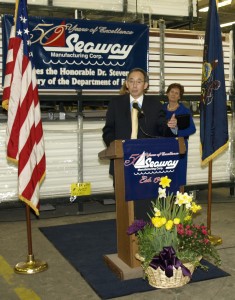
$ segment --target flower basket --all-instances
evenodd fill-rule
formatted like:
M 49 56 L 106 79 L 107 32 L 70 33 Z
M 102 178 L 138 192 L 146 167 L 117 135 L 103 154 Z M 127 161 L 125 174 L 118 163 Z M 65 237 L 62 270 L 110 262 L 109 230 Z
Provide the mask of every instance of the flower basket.
M 168 277 L 165 275 L 165 271 L 161 270 L 161 268 L 160 267 L 155 270 L 155 269 L 150 266 L 145 270 L 145 274 L 147 275 L 148 281 L 150 285 L 156 288 L 173 288 L 180 287 L 186 284 L 190 281 L 191 278 L 189 276 L 185 276 L 183 275 L 181 267 L 177 269 L 173 267 L 173 275 L 172 277 Z M 193 274 L 194 270 L 194 265 L 190 263 L 185 263 L 184 266 L 188 269 L 189 269 L 191 274 Z
M 140 260 L 142 267 L 150 285 L 157 288 L 173 288 L 183 286 L 189 282 L 196 267 L 200 267 L 205 270 L 207 266 L 203 266 L 200 262 L 201 258 L 204 257 L 215 262 L 216 266 L 220 264 L 220 258 L 218 253 L 214 246 L 210 241 L 208 231 L 204 224 L 194 224 L 192 219 L 194 214 L 201 210 L 201 206 L 196 204 L 193 200 L 193 196 L 186 193 L 183 194 L 179 192 L 175 195 L 166 193 L 166 187 L 170 185 L 171 180 L 167 176 L 161 177 L 159 185 L 163 187 L 158 189 L 158 196 L 156 201 L 152 201 L 152 205 L 151 212 L 147 214 L 150 220 L 149 222 L 142 220 L 136 220 L 129 226 L 127 231 L 128 235 L 136 234 L 137 238 L 139 254 L 135 257 Z
M 147 267 L 144 271 L 144 272 L 148 279 L 149 284 L 154 287 L 157 288 L 174 288 L 182 286 L 188 283 L 190 280 L 195 268 L 195 264 L 193 263 L 188 262 L 183 264 L 183 266 L 189 270 L 191 274 L 191 276 L 187 276 L 183 274 L 182 268 L 180 267 L 177 268 L 173 267 L 173 276 L 169 277 L 166 276 L 166 272 L 159 267 L 156 269 L 150 266 Z M 137 253 L 135 257 L 142 262 L 146 260 Z M 200 256 L 199 261 L 201 258 Z

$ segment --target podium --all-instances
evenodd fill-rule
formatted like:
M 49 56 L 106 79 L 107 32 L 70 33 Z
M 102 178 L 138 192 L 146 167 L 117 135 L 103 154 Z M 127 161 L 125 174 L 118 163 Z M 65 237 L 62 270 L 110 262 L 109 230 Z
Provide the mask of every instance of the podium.
M 128 235 L 127 232 L 128 227 L 133 223 L 134 219 L 134 201 L 125 201 L 125 191 L 124 168 L 124 160 L 123 145 L 122 140 L 114 140 L 108 148 L 98 153 L 98 157 L 102 160 L 103 159 L 114 159 L 115 181 L 116 214 L 117 249 L 117 254 L 104 255 L 104 259 L 109 268 L 122 280 L 137 278 L 142 277 L 143 273 L 140 263 L 135 257 L 135 255 L 138 251 L 138 247 L 135 235 Z M 183 138 L 178 138 L 179 146 L 179 153 L 181 154 L 185 153 L 186 149 Z
M 128 235 L 127 232 L 128 227 L 133 223 L 134 219 L 134 205 L 133 201 L 125 201 L 125 192 L 124 169 L 123 148 L 121 140 L 114 140 L 108 148 L 102 151 L 98 155 L 100 159 L 114 159 L 115 179 L 115 188 L 116 210 L 116 221 L 117 243 L 117 254 L 105 255 L 104 259 L 107 264 L 117 276 L 121 279 L 126 279 L 137 278 L 142 276 L 142 270 L 139 262 L 135 258 L 135 253 L 137 253 L 137 246 L 136 239 L 134 235 Z

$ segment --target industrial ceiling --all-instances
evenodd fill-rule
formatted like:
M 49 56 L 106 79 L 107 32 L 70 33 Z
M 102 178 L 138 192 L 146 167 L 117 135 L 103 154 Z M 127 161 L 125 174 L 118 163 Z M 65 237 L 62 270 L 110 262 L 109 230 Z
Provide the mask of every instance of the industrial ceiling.
M 183 17 L 165 16 L 154 14 L 149 15 L 145 14 L 140 14 L 136 11 L 135 13 L 128 13 L 125 8 L 126 1 L 123 1 L 124 5 L 123 12 L 105 11 L 94 9 L 79 9 L 79 1 L 77 10 L 79 18 L 94 20 L 116 21 L 120 22 L 143 23 L 147 24 L 151 27 L 157 27 L 157 20 L 163 19 L 165 22 L 166 28 L 198 30 L 205 31 L 207 14 L 206 12 L 200 12 L 200 8 L 208 6 L 209 0 L 198 0 L 198 17 Z M 49 16 L 67 18 L 74 18 L 75 14 L 75 8 L 69 7 L 57 7 L 52 5 L 53 1 L 48 0 L 48 5 L 28 5 L 29 15 Z M 218 9 L 220 24 L 231 22 L 235 22 L 235 0 L 232 0 L 231 3 Z M 0 10 L 2 14 L 13 14 L 15 3 L 1 2 L 0 0 Z M 221 28 L 223 32 L 228 32 L 232 29 L 234 25 Z M 220 0 L 219 3 L 226 0 Z

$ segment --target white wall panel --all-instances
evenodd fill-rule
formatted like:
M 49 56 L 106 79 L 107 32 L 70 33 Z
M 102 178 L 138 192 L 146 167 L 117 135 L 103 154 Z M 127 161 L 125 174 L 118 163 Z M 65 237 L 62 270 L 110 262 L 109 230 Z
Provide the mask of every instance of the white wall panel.
M 82 9 L 94 9 L 106 11 L 123 11 L 123 0 L 111 0 L 113 1 L 107 0 L 92 1 L 82 0 L 72 0 L 68 1 L 62 0 L 53 0 L 53 6 L 66 7 L 72 7 Z
M 113 192 L 113 183 L 112 179 L 109 175 L 109 160 L 99 160 L 98 153 L 106 148 L 102 140 L 102 129 L 104 125 L 104 121 L 99 121 L 91 120 L 84 122 L 84 130 L 83 153 L 83 166 L 84 176 L 83 178 L 85 182 L 89 180 L 92 184 L 92 193 L 108 193 Z
M 204 184 L 208 182 L 208 166 L 201 168 L 200 144 L 200 121 L 199 116 L 195 116 L 194 121 L 197 129 L 195 134 L 191 135 L 189 139 L 188 161 L 187 182 L 188 185 Z M 213 160 L 213 183 L 218 182 L 230 182 L 230 152 L 229 148 L 222 153 Z M 231 129 L 231 115 L 229 118 L 229 133 Z
M 191 2 L 190 0 L 139 0 L 138 2 L 135 0 L 128 0 L 128 11 L 131 12 L 136 12 L 140 13 L 151 14 L 163 15 L 180 16 L 189 16 L 189 6 Z M 194 0 L 192 1 L 193 5 L 193 16 L 197 16 L 197 2 L 198 1 Z M 136 2 L 137 4 L 137 10 L 136 7 Z
M 70 197 L 70 187 L 71 183 L 78 183 L 80 169 L 79 171 L 78 150 L 78 139 L 77 122 L 72 122 L 63 121 L 59 122 L 44 122 L 43 124 L 46 155 L 46 177 L 41 187 L 40 193 L 41 199 L 47 198 Z M 87 181 L 91 182 L 92 194 L 113 192 L 112 179 L 108 176 L 109 161 L 100 161 L 98 158 L 98 152 L 102 151 L 105 147 L 101 138 L 102 133 L 103 121 L 84 121 L 83 126 L 83 182 Z M 0 202 L 7 201 L 17 200 L 17 169 L 15 165 L 7 162 L 6 158 L 5 139 L 5 132 L 6 124 L 1 124 L 0 131 L 0 178 L 1 182 L 0 189 Z
M 180 16 L 189 16 L 189 7 L 191 0 L 146 0 L 139 0 L 138 2 L 135 0 L 128 0 L 128 12 L 136 13 L 136 1 L 137 3 L 137 9 L 138 13 L 153 14 L 163 15 Z M 94 9 L 106 11 L 110 11 L 119 12 L 123 11 L 124 0 L 98 0 L 100 1 L 74 0 L 67 1 L 63 0 L 53 0 L 52 3 L 53 6 L 64 7 L 69 7 L 81 9 Z M 48 5 L 48 0 L 28 0 L 26 3 L 36 5 Z M 197 0 L 193 0 L 193 16 L 196 17 L 197 15 Z M 1 2 L 11 3 L 15 3 L 15 0 L 1 0 Z M 174 5 L 174 9 L 168 9 L 173 7 L 172 5 Z
M 77 141 L 78 139 L 77 122 L 73 121 L 63 121 L 59 122 L 49 122 L 43 123 L 47 163 L 46 178 L 41 187 L 41 199 L 48 198 L 70 197 L 70 184 L 78 182 L 79 165 Z M 102 129 L 104 125 L 104 121 L 96 121 L 91 119 L 84 121 L 83 126 L 83 182 L 91 182 L 92 194 L 113 193 L 112 180 L 108 174 L 109 164 L 109 160 L 100 161 L 97 154 L 105 148 L 102 138 Z M 0 133 L 0 178 L 1 182 L 0 189 L 0 202 L 17 200 L 17 170 L 15 166 L 7 163 L 5 149 L 5 124 L 1 124 Z M 208 180 L 208 167 L 202 168 L 200 159 L 199 116 L 194 117 L 197 130 L 195 134 L 190 136 L 189 143 L 188 162 L 187 185 L 206 184 Z M 230 181 L 230 149 L 225 151 L 213 161 L 213 182 Z M 232 120 L 229 117 L 229 126 Z
M 199 95 L 201 92 L 201 84 L 202 68 L 204 39 L 204 32 L 199 31 L 179 30 L 165 30 L 164 33 L 163 51 L 164 61 L 164 66 L 162 71 L 165 81 L 165 90 L 168 85 L 174 81 L 182 84 L 185 88 L 185 98 L 187 94 L 192 94 Z M 149 66 L 150 79 L 151 81 L 152 75 L 159 80 L 154 82 L 150 81 L 150 86 L 148 90 L 149 93 L 159 94 L 161 92 L 160 79 L 161 74 L 160 69 L 160 44 L 161 42 L 159 29 L 150 29 L 150 37 L 149 52 L 150 62 Z M 232 34 L 223 34 L 223 46 L 224 64 L 226 89 L 227 93 L 231 92 L 232 71 L 231 73 L 232 65 L 232 57 L 231 53 L 232 41 Z M 198 84 L 194 84 L 196 80 Z

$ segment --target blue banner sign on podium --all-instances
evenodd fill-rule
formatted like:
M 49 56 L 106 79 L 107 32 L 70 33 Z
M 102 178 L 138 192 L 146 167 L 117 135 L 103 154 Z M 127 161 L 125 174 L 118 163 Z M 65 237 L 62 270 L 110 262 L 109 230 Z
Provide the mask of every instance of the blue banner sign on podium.
M 160 178 L 166 176 L 172 180 L 168 189 L 168 193 L 176 193 L 183 184 L 186 172 L 186 161 L 184 158 L 187 153 L 182 156 L 179 152 L 179 146 L 177 138 L 158 138 L 156 139 L 136 139 L 123 141 L 124 163 L 125 191 L 125 195 L 126 201 L 135 200 L 153 199 L 157 198 Z

